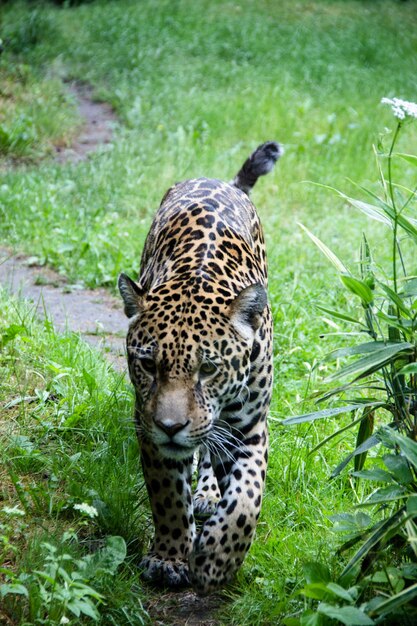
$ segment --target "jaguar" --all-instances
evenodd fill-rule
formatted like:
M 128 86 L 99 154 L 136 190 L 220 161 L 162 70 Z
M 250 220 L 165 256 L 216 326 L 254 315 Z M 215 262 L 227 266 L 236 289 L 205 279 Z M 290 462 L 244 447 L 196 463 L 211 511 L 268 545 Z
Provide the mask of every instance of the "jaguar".
M 283 151 L 280 144 L 270 141 L 259 146 L 249 157 L 230 183 L 208 178 L 199 178 L 177 183 L 165 193 L 145 241 L 137 283 L 122 272 L 117 280 L 126 315 L 130 319 L 126 345 L 129 374 L 135 393 L 135 424 L 140 446 L 141 462 L 154 524 L 154 538 L 150 549 L 140 563 L 143 578 L 151 583 L 171 587 L 192 586 L 199 595 L 210 593 L 230 581 L 242 563 L 252 541 L 261 506 L 268 456 L 267 418 L 273 381 L 271 313 L 267 296 L 267 265 L 263 233 L 259 218 L 249 195 L 259 177 L 270 172 Z M 196 473 L 194 459 L 199 457 Z

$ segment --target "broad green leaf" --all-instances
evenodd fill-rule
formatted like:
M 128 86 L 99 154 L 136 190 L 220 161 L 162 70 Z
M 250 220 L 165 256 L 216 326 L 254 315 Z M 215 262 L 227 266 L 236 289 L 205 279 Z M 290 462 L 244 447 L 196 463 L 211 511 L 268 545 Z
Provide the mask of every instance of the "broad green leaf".
M 398 214 L 396 218 L 399 226 L 417 243 L 417 229 L 413 222 L 415 221 L 407 219 L 403 214 Z M 392 210 L 393 218 L 394 220 L 394 213 Z
M 411 317 L 411 313 L 409 308 L 405 305 L 401 297 L 392 289 L 387 285 L 383 283 L 378 281 L 379 286 L 380 286 L 389 298 L 395 305 L 401 311 L 408 317 Z
M 356 471 L 351 474 L 356 477 L 371 481 L 392 483 L 394 479 L 393 478 L 390 473 L 382 469 L 378 468 L 373 468 L 369 470 Z
M 413 328 L 413 321 L 403 318 L 398 319 L 396 315 L 387 314 L 383 311 L 378 311 L 376 315 L 380 319 L 387 323 L 389 327 L 392 326 L 399 329 L 400 331 L 404 332 L 408 330 Z
M 322 626 L 323 622 L 323 617 L 315 611 L 310 609 L 303 612 L 300 619 L 300 626 Z
M 410 363 L 401 368 L 397 373 L 397 375 L 401 375 L 416 374 L 417 372 L 417 363 Z
M 318 184 L 318 186 L 328 189 L 335 192 L 342 198 L 350 204 L 361 211 L 369 217 L 373 219 L 391 226 L 391 221 L 386 217 L 384 213 L 379 206 L 372 205 L 356 199 L 351 198 L 337 189 L 327 185 Z
M 391 227 L 391 220 L 385 216 L 384 212 L 377 206 L 345 196 L 343 197 L 353 206 L 358 209 L 370 218 L 383 223 Z
M 405 342 L 389 344 L 374 352 L 342 368 L 333 374 L 326 378 L 326 383 L 349 375 L 361 373 L 361 376 L 367 375 L 381 368 L 393 360 L 399 353 L 403 352 L 406 354 L 415 347 L 412 343 Z
M 82 370 L 82 374 L 87 386 L 89 393 L 92 394 L 93 392 L 97 387 L 97 383 L 95 378 L 84 368 Z
M 415 563 L 404 563 L 401 567 L 401 574 L 402 574 L 404 578 L 412 580 L 417 580 L 417 564 Z
M 417 556 L 417 528 L 415 524 L 412 520 L 408 519 L 405 524 L 407 535 L 407 540 L 410 545 L 412 550 L 413 550 L 415 556 Z
M 341 274 L 340 278 L 342 282 L 346 287 L 350 291 L 354 294 L 360 297 L 360 298 L 364 304 L 371 304 L 374 299 L 374 295 L 372 291 L 368 285 L 363 281 L 352 276 L 348 274 Z
M 397 580 L 401 575 L 400 569 L 393 567 L 385 567 L 383 571 L 377 571 L 369 578 L 374 582 L 383 583 L 387 583 L 391 580 Z
M 317 608 L 317 611 L 333 619 L 337 620 L 346 626 L 372 626 L 376 623 L 371 618 L 358 608 L 351 606 L 346 606 L 338 607 L 324 603 L 320 603 Z
M 96 608 L 91 602 L 79 599 L 76 603 L 80 611 L 85 615 L 91 618 L 95 621 L 98 621 L 100 617 L 98 610 Z
M 403 153 L 395 153 L 395 156 L 398 156 L 403 159 L 415 166 L 417 167 L 417 156 Z
M 408 463 L 405 457 L 398 454 L 396 455 L 386 455 L 383 457 L 383 461 L 386 466 L 397 481 L 403 485 L 409 485 L 413 480 L 413 476 Z
M 293 617 L 287 617 L 282 620 L 282 622 L 283 626 L 301 626 L 301 623 L 299 618 Z
M 322 582 L 321 583 L 315 582 L 317 583 L 308 583 L 301 589 L 299 593 L 305 597 L 317 600 L 321 600 L 329 596 L 329 592 L 326 584 Z
M 417 595 L 417 583 L 408 587 L 399 593 L 382 602 L 375 608 L 373 612 L 377 615 L 382 615 L 396 611 L 397 609 L 405 604 L 410 603 Z
M 353 404 L 343 407 L 324 409 L 320 411 L 313 412 L 285 419 L 281 423 L 284 425 L 290 425 L 313 421 L 317 419 L 321 419 L 338 415 L 363 408 L 365 405 L 365 408 L 369 404 Z M 375 406 L 374 402 L 370 402 L 369 406 Z M 379 407 L 382 403 L 375 405 Z
M 329 568 L 325 565 L 321 563 L 313 561 L 303 563 L 303 570 L 304 576 L 308 584 L 315 583 L 329 583 L 331 578 Z
M 360 260 L 361 278 L 370 280 L 373 285 L 374 283 L 374 275 L 372 269 L 372 257 L 370 247 L 367 239 L 365 234 L 363 232 L 360 250 Z
M 402 294 L 403 297 L 409 297 L 416 296 L 417 294 L 417 278 L 415 277 L 412 277 L 404 279 L 404 290 Z
M 43 579 L 51 585 L 54 585 L 55 583 L 55 578 L 52 576 L 51 576 L 43 571 L 34 570 L 33 574 L 34 573 L 39 577 Z
M 415 220 L 410 220 L 404 217 L 404 215 L 400 213 L 396 213 L 393 207 L 383 200 L 373 192 L 370 190 L 363 188 L 366 192 L 376 200 L 382 209 L 385 214 L 390 219 L 392 226 L 396 220 L 398 225 L 404 230 L 417 242 L 417 228 L 414 226 Z
M 104 574 L 114 575 L 120 564 L 125 560 L 127 551 L 125 540 L 119 536 L 111 536 L 107 538 L 105 546 L 91 555 L 84 557 L 83 561 L 85 564 L 85 576 L 90 580 L 94 579 Z
M 406 490 L 403 486 L 394 485 L 389 487 L 385 487 L 378 489 L 373 493 L 363 502 L 358 506 L 367 506 L 372 505 L 378 503 L 383 503 L 395 501 L 403 498 L 406 493 Z
M 8 327 L 1 331 L 0 338 L 0 345 L 3 346 L 12 341 L 18 336 L 23 334 L 27 332 L 25 327 L 20 325 L 14 324 L 8 325 Z
M 385 446 L 384 438 L 385 438 L 391 443 L 399 446 L 400 449 L 404 455 L 413 467 L 417 469 L 417 444 L 416 442 L 392 429 L 392 428 L 385 427 L 381 429 L 381 434 L 380 436 Z
M 312 233 L 303 225 L 299 223 L 299 225 L 322 252 L 326 256 L 339 272 L 345 274 L 349 274 L 348 270 L 340 260 L 325 244 Z
M 407 514 L 411 516 L 412 517 L 417 517 L 417 494 L 413 494 L 415 495 L 410 495 L 407 500 Z
M 341 395 L 348 391 L 356 391 L 361 392 L 378 391 L 376 392 L 385 391 L 386 388 L 373 382 L 366 382 L 359 382 L 355 383 L 349 382 L 336 387 L 322 394 L 316 401 L 317 405 L 325 402 L 336 395 Z M 351 398 L 350 401 L 359 405 L 359 404 L 363 403 L 363 398 L 358 397 L 356 398 Z M 365 399 L 366 402 L 375 401 L 375 405 L 379 402 L 374 398 Z M 383 403 L 382 406 L 387 403 Z
M 339 532 L 343 532 L 347 531 L 352 532 L 356 532 L 359 528 L 360 530 L 367 529 L 371 523 L 371 519 L 369 515 L 358 510 L 355 514 L 347 513 L 336 514 L 329 517 L 329 518 L 334 524 L 334 530 Z
M 350 593 L 345 589 L 341 586 L 336 583 L 332 582 L 331 582 L 327 584 L 327 589 L 332 592 L 332 593 L 338 597 L 343 599 L 350 603 L 354 603 L 354 599 Z
M 18 583 L 6 583 L 0 585 L 0 597 L 4 597 L 9 594 L 22 595 L 28 597 L 28 592 L 27 588 L 23 585 Z

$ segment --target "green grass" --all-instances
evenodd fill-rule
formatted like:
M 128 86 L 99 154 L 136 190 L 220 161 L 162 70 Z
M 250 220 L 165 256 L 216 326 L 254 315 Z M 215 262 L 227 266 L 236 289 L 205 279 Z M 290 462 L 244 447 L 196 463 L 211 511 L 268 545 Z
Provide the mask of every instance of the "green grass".
M 0 187 L 0 235 L 5 242 L 57 268 L 73 283 L 114 288 L 118 272 L 137 273 L 141 248 L 154 212 L 166 188 L 179 179 L 203 175 L 230 179 L 251 150 L 264 139 L 278 139 L 287 149 L 275 172 L 260 182 L 253 196 L 263 221 L 269 253 L 270 293 L 275 325 L 276 383 L 271 413 L 277 419 L 306 411 L 311 405 L 308 395 L 322 385 L 323 370 L 310 371 L 313 363 L 341 341 L 316 310 L 315 304 L 345 302 L 333 271 L 297 225 L 303 223 L 355 268 L 361 231 L 366 230 L 371 246 L 379 248 L 384 241 L 382 231 L 331 193 L 304 181 L 313 181 L 333 185 L 353 195 L 351 179 L 375 189 L 377 173 L 371 150 L 386 128 L 394 127 L 389 109 L 378 104 L 383 95 L 415 100 L 417 21 L 415 2 L 340 0 L 291 1 L 161 0 L 156 8 L 152 0 L 107 2 L 101 0 L 72 8 L 58 8 L 43 2 L 32 24 L 42 33 L 38 40 L 27 28 L 31 4 L 6 3 L 3 14 L 6 49 L 0 59 L 0 70 L 7 70 L 1 93 L 7 103 L 0 127 L 10 129 L 21 114 L 36 131 L 21 149 L 9 141 L 3 150 L 6 162 Z M 48 328 L 25 339 L 27 332 L 7 344 L 2 402 L 20 395 L 36 396 L 35 387 L 56 394 L 54 385 L 68 385 L 55 402 L 19 403 L 5 433 L 29 438 L 38 457 L 34 485 L 42 484 L 41 510 L 28 516 L 39 519 L 53 511 L 51 524 L 57 539 L 67 525 L 49 502 L 54 492 L 40 478 L 43 471 L 65 478 L 59 502 L 92 502 L 92 491 L 107 505 L 89 532 L 124 536 L 132 559 L 145 523 L 136 510 L 137 460 L 128 420 L 131 402 L 123 383 L 74 338 L 59 338 Z M 328 483 L 329 473 L 354 443 L 353 433 L 309 456 L 308 452 L 333 429 L 333 424 L 284 429 L 271 420 L 271 457 L 266 497 L 256 541 L 237 580 L 234 607 L 226 609 L 225 623 L 244 625 L 276 623 L 300 609 L 302 602 L 295 592 L 302 581 L 302 562 L 318 558 L 338 567 L 328 516 L 351 507 L 356 500 L 344 478 Z M 111 101 L 121 120 L 111 149 L 77 165 L 57 166 L 48 156 L 53 142 L 67 142 L 76 119 L 72 102 L 67 99 L 63 79 L 85 80 L 94 86 L 97 97 Z M 411 153 L 417 130 L 409 128 L 397 150 Z M 21 325 L 18 311 L 7 303 L 3 326 Z M 26 477 L 25 456 L 19 451 L 14 472 Z M 80 450 L 79 469 L 68 475 L 72 456 Z M 7 160 L 24 159 L 19 169 L 7 168 Z M 89 391 L 88 378 L 82 371 L 92 374 L 97 386 Z M 13 503 L 17 491 L 12 485 L 6 495 Z M 41 165 L 27 162 L 41 154 Z M 56 373 L 44 354 L 59 366 Z M 51 341 L 59 353 L 52 357 Z M 33 368 L 33 350 L 39 359 Z M 31 368 L 41 373 L 32 379 Z M 131 623 L 119 616 L 118 624 Z M 42 99 L 27 95 L 40 92 Z
M 123 377 L 115 373 L 107 363 L 78 337 L 72 334 L 56 335 L 49 321 L 37 322 L 31 309 L 10 298 L 1 290 L 0 323 L 0 370 L 1 374 L 0 401 L 2 408 L 0 423 L 0 522 L 1 528 L 0 551 L 2 563 L 10 565 L 15 574 L 29 574 L 44 567 L 46 554 L 42 544 L 46 541 L 78 558 L 101 545 L 107 536 L 120 536 L 127 543 L 128 555 L 117 578 L 87 581 L 107 598 L 100 624 L 120 624 L 124 612 L 133 618 L 147 620 L 145 611 L 140 609 L 141 592 L 135 565 L 148 524 L 144 506 L 144 488 L 140 477 L 136 438 L 130 417 L 132 410 L 132 394 Z M 16 624 L 24 623 L 24 618 L 37 624 L 35 608 L 30 614 L 25 613 L 19 596 L 6 596 L 1 606 Z M 93 521 L 75 508 L 84 503 L 94 506 L 99 514 Z M 10 515 L 6 510 L 17 506 L 22 516 Z

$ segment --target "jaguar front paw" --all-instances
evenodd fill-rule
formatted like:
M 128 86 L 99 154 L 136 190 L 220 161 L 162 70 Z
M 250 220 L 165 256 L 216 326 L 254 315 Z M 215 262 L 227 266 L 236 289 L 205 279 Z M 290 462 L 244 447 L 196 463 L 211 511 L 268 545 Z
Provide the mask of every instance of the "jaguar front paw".
M 218 590 L 230 581 L 241 562 L 236 563 L 235 560 L 230 560 L 219 545 L 217 551 L 211 544 L 204 546 L 201 541 L 197 540 L 189 559 L 189 575 L 191 584 L 196 593 L 203 596 Z
M 193 500 L 193 504 L 194 514 L 195 518 L 200 519 L 204 519 L 209 517 L 215 513 L 218 501 L 207 497 L 195 496 Z
M 175 588 L 181 588 L 190 586 L 189 569 L 188 564 L 180 560 L 170 560 L 164 559 L 155 553 L 151 553 L 142 558 L 139 567 L 143 580 L 154 585 Z

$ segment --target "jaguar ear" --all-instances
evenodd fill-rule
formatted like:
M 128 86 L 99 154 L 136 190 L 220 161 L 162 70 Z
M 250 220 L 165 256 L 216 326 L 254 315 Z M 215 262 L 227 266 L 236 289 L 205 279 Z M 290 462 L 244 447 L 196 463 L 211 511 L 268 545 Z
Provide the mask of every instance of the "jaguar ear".
M 136 283 L 125 274 L 121 273 L 118 279 L 118 287 L 124 303 L 124 310 L 127 317 L 130 318 L 138 314 L 142 309 L 142 300 L 144 293 Z
M 267 295 L 265 287 L 260 283 L 256 283 L 243 289 L 232 303 L 230 309 L 232 323 L 238 332 L 245 337 L 251 338 L 254 332 L 258 329 L 261 322 L 261 315 L 267 303 Z

